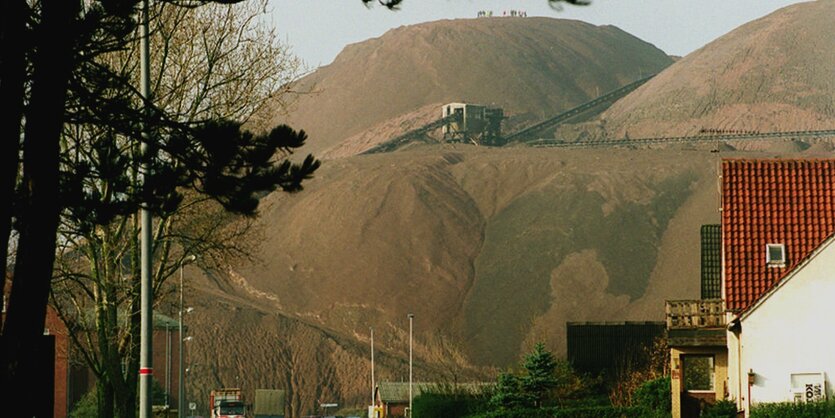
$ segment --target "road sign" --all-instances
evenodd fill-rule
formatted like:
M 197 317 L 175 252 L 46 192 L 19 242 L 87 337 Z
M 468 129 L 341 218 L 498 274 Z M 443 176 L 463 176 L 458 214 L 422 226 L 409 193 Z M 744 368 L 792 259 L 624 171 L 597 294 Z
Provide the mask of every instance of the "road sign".
M 192 411 L 196 410 L 197 406 L 195 402 L 190 402 L 189 405 L 189 409 Z

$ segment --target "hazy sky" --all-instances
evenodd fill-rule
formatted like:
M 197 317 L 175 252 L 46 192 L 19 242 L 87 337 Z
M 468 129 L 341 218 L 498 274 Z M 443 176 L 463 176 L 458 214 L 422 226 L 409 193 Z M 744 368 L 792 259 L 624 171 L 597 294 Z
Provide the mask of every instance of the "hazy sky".
M 530 16 L 543 16 L 580 20 L 595 24 L 609 24 L 614 25 L 654 45 L 669 54 L 683 56 L 742 24 L 768 14 L 787 5 L 800 2 L 796 0 L 593 0 L 591 6 L 579 7 L 566 5 L 561 12 L 551 9 L 545 0 L 404 0 L 400 10 L 392 12 L 380 6 L 365 8 L 360 0 L 270 0 L 275 25 L 282 39 L 291 45 L 295 54 L 302 58 L 309 67 L 329 64 L 345 45 L 381 35 L 389 29 L 404 25 L 443 19 L 475 18 L 479 10 L 492 10 L 495 18 L 510 9 L 523 10 Z

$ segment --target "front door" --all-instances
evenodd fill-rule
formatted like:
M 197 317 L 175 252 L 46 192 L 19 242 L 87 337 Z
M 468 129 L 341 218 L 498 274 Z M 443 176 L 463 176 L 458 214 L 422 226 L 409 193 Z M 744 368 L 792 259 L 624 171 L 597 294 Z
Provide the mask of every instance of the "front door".
M 702 410 L 705 406 L 714 404 L 716 399 L 715 388 L 715 378 L 714 355 L 684 355 L 682 358 L 682 381 L 683 385 L 681 397 L 682 418 L 698 418 Z

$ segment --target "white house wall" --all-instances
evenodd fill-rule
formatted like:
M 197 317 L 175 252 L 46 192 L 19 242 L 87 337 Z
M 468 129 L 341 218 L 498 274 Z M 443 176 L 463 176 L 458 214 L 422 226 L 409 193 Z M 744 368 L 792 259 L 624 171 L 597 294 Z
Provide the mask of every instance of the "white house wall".
M 740 397 L 740 391 L 743 387 L 741 386 L 739 377 L 741 373 L 738 358 L 738 341 L 735 334 L 728 332 L 727 335 L 728 361 L 728 385 L 729 399 L 736 401 L 738 407 L 742 408 L 744 407 L 743 403 L 746 399 L 747 393 L 744 391 Z M 732 314 L 728 314 L 729 318 L 728 323 L 733 316 Z
M 764 402 L 784 402 L 790 400 L 791 373 L 825 372 L 827 398 L 831 399 L 833 392 L 831 380 L 835 373 L 835 302 L 835 247 L 830 239 L 807 263 L 799 265 L 793 277 L 788 278 L 780 287 L 742 318 L 741 327 L 741 376 L 737 376 L 743 383 L 743 391 L 747 391 L 747 374 L 751 369 L 755 376 L 750 398 L 754 404 Z M 736 341 L 728 338 L 729 357 L 736 359 Z M 735 391 L 737 380 L 732 378 L 729 386 Z M 731 369 L 730 374 L 735 374 L 736 370 Z

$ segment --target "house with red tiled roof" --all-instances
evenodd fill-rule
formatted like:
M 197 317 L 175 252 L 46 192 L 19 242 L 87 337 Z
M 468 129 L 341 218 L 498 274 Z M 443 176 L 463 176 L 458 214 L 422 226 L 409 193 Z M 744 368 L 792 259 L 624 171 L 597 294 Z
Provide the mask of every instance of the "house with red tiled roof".
M 733 399 L 746 417 L 756 403 L 821 400 L 833 396 L 831 376 L 835 376 L 835 334 L 826 328 L 829 318 L 835 318 L 835 237 L 835 160 L 723 160 L 721 171 L 721 249 L 722 299 L 667 302 L 667 320 L 672 356 L 674 417 L 697 416 L 700 403 L 724 398 Z

